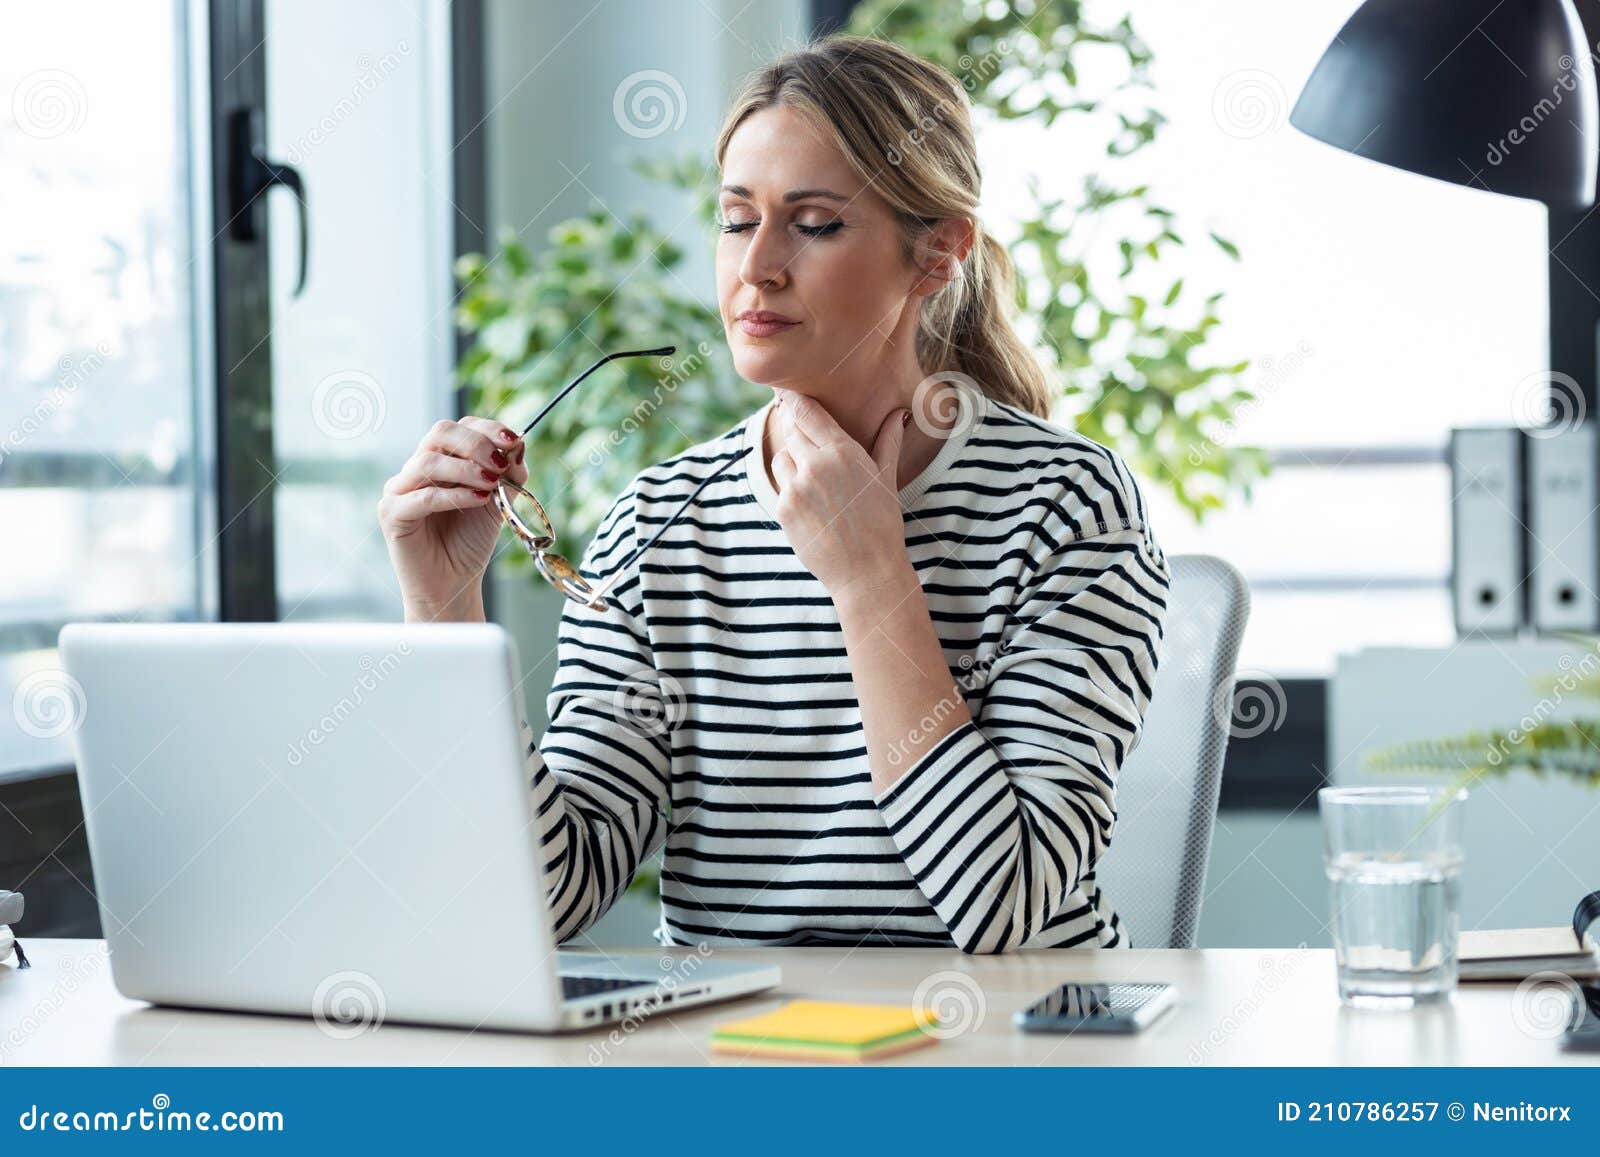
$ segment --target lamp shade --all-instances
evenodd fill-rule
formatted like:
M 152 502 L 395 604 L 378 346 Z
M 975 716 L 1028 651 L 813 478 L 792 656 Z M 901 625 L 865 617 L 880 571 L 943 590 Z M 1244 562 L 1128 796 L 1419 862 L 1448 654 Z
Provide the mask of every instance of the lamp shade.
M 1290 123 L 1306 134 L 1354 154 L 1415 173 L 1570 209 L 1593 204 L 1600 145 L 1594 66 L 1582 24 L 1570 0 L 1367 0 L 1351 17 L 1318 63 L 1291 113 Z

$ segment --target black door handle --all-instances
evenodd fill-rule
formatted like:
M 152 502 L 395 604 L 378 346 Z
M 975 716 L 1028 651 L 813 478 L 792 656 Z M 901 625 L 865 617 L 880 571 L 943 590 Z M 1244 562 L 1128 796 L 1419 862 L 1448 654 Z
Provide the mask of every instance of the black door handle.
M 262 236 L 257 224 L 258 200 L 263 192 L 275 186 L 287 187 L 295 196 L 298 207 L 299 241 L 299 275 L 292 297 L 300 296 L 306 284 L 308 268 L 308 208 L 303 178 L 292 165 L 272 161 L 267 158 L 261 132 L 259 109 L 248 108 L 234 111 L 229 117 L 228 196 L 229 221 L 227 226 L 230 237 L 241 242 L 255 242 Z

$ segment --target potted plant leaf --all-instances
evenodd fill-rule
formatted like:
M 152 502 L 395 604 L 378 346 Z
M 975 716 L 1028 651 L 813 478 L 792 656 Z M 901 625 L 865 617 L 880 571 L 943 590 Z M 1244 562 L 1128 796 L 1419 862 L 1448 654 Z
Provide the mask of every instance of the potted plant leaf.
M 1600 785 L 1600 706 L 1590 715 L 1558 720 L 1550 718 L 1569 696 L 1583 704 L 1600 702 L 1600 638 L 1583 635 L 1565 635 L 1587 648 L 1583 657 L 1562 656 L 1559 673 L 1533 681 L 1533 688 L 1541 694 L 1538 702 L 1511 727 L 1502 729 L 1473 729 L 1451 737 L 1406 741 L 1369 752 L 1363 763 L 1374 771 L 1453 772 L 1456 786 L 1468 787 L 1486 778 L 1522 772 L 1577 781 L 1589 786 Z

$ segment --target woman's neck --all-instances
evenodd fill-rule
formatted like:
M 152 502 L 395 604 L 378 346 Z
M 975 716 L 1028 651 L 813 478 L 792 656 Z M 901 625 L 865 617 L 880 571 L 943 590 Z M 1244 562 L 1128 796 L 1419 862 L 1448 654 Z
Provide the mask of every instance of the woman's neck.
M 940 382 L 921 398 L 916 397 L 917 388 L 927 377 L 916 367 L 908 373 L 894 374 L 895 384 L 887 389 L 881 383 L 875 387 L 832 379 L 822 386 L 797 383 L 773 388 L 778 400 L 793 394 L 807 394 L 825 409 L 842 430 L 870 454 L 886 417 L 902 407 L 912 410 L 912 421 L 906 426 L 902 442 L 896 485 L 900 489 L 917 477 L 934 459 L 945 441 L 943 434 L 953 423 L 946 418 L 957 409 L 941 393 L 956 389 L 948 382 Z M 772 479 L 771 463 L 775 455 L 784 450 L 784 422 L 774 420 L 782 411 L 776 408 L 769 412 L 763 448 L 764 466 Z M 781 489 L 773 478 L 774 490 Z

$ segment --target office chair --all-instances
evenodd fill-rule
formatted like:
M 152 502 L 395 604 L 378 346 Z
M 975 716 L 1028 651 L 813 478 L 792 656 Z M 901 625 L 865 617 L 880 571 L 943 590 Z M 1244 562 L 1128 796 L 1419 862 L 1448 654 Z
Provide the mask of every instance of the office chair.
M 1236 657 L 1249 612 L 1249 591 L 1240 573 L 1223 559 L 1205 555 L 1170 556 L 1172 578 L 1161 655 L 1141 738 L 1123 766 L 1117 781 L 1117 821 L 1111 842 L 1094 874 L 1134 947 L 1194 947 L 1217 806 L 1224 756 L 1230 732 Z

